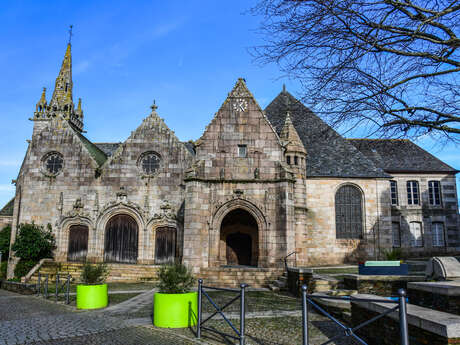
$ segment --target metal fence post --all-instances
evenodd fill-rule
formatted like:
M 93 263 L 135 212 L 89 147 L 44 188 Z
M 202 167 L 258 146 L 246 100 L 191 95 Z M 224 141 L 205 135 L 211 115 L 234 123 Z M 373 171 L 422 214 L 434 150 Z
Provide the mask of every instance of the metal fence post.
M 37 288 L 37 294 L 40 295 L 41 285 L 40 287 L 41 281 L 41 274 L 39 271 L 38 275 Z
M 49 298 L 48 297 L 48 282 L 49 276 L 50 275 L 46 274 L 45 283 L 45 299 Z
M 240 303 L 240 345 L 245 345 L 245 289 L 248 285 L 244 283 L 240 285 L 241 290 Z
M 70 304 L 70 300 L 69 296 L 70 290 L 70 281 L 71 277 L 70 274 L 68 274 L 66 284 L 66 304 Z
M 407 314 L 406 297 L 406 292 L 403 288 L 398 290 L 399 298 L 399 321 L 400 325 L 401 341 L 401 345 L 409 345 L 408 332 Z
M 59 274 L 56 274 L 55 285 L 55 302 L 59 301 L 58 300 L 58 296 L 59 282 Z
M 197 338 L 200 339 L 201 337 L 201 330 L 202 310 L 202 285 L 203 281 L 204 280 L 200 279 L 198 281 L 198 298 L 197 305 L 198 309 L 197 324 Z
M 302 291 L 302 333 L 303 337 L 302 344 L 305 345 L 309 345 L 308 321 L 308 311 L 307 290 L 307 285 L 303 284 L 301 289 Z

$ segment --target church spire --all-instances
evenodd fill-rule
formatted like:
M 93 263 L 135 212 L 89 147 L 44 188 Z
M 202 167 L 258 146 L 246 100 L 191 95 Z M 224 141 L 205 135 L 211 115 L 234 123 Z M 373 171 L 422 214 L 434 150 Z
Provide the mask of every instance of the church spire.
M 50 105 L 54 111 L 54 109 L 59 110 L 63 110 L 69 112 L 74 108 L 72 91 L 73 87 L 72 74 L 72 66 L 71 45 L 72 44 L 68 43 L 60 71 L 56 79 L 55 83 L 55 87 L 50 103 Z

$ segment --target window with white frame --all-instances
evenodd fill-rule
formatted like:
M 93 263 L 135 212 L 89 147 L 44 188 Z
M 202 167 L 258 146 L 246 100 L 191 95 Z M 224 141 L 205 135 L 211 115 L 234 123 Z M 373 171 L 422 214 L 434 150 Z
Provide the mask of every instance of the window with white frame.
M 428 182 L 429 192 L 429 201 L 430 205 L 441 205 L 441 195 L 440 182 L 438 181 L 430 181 Z
M 394 205 L 398 205 L 398 195 L 397 182 L 392 180 L 391 182 L 390 180 L 390 184 L 391 200 L 391 204 Z
M 392 243 L 393 247 L 401 247 L 400 227 L 400 223 L 398 222 L 392 222 Z
M 410 225 L 410 230 L 411 238 L 410 243 L 411 247 L 423 247 L 423 240 L 422 227 L 420 222 L 411 222 Z
M 408 204 L 411 205 L 418 205 L 420 204 L 419 197 L 419 193 L 418 182 L 416 181 L 408 181 L 407 184 L 407 196 Z
M 433 247 L 444 247 L 445 245 L 444 226 L 444 224 L 440 222 L 435 222 L 433 223 L 432 224 L 432 239 Z

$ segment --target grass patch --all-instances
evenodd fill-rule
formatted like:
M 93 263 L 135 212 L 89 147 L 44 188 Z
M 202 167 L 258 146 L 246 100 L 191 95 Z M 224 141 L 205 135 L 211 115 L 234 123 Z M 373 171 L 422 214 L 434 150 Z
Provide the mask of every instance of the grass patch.
M 121 282 L 110 282 L 112 283 L 107 283 L 109 292 L 120 291 L 150 290 L 155 288 L 156 284 L 151 282 L 129 282 L 125 283 Z M 55 290 L 55 282 L 49 282 L 48 287 L 48 294 L 54 294 Z M 76 287 L 80 283 L 70 283 L 70 293 L 76 293 Z M 66 287 L 61 287 L 65 280 L 61 280 L 59 286 L 59 292 L 61 293 L 66 291 Z M 45 285 L 42 279 L 41 286 L 41 290 L 43 293 Z
M 349 268 L 319 268 L 313 269 L 314 273 L 319 274 L 358 274 L 358 267 L 351 267 Z

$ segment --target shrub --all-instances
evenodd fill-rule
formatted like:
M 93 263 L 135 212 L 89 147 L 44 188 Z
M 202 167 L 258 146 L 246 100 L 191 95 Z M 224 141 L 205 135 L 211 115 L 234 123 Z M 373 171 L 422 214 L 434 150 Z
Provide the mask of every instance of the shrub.
M 9 225 L 0 230 L 0 251 L 2 254 L 2 261 L 8 259 L 9 254 L 9 250 L 11 233 L 11 226 Z
M 46 258 L 52 258 L 52 251 L 56 248 L 54 236 L 51 231 L 51 226 L 48 224 L 46 231 L 43 226 L 40 226 L 33 223 L 31 224 L 20 224 L 18 235 L 15 242 L 12 247 L 12 249 L 15 253 L 16 256 L 25 261 L 33 261 L 37 262 L 41 259 Z
M 158 287 L 160 293 L 174 294 L 185 293 L 189 292 L 194 283 L 195 279 L 187 267 L 181 264 L 165 265 L 161 267 L 158 276 L 159 280 Z
M 402 253 L 401 249 L 397 248 L 393 248 L 395 249 L 389 250 L 384 252 L 384 254 L 386 258 L 386 260 L 400 260 L 402 257 Z
M 24 260 L 21 259 L 17 264 L 14 270 L 14 273 L 15 277 L 20 278 L 25 276 L 37 263 L 36 261 Z
M 6 278 L 7 272 L 7 263 L 8 265 L 7 261 L 2 261 L 0 267 L 0 279 L 2 279 Z
M 105 263 L 93 264 L 86 262 L 83 267 L 80 278 L 83 283 L 88 285 L 93 284 L 100 284 L 104 283 L 108 276 L 109 272 L 107 265 Z

